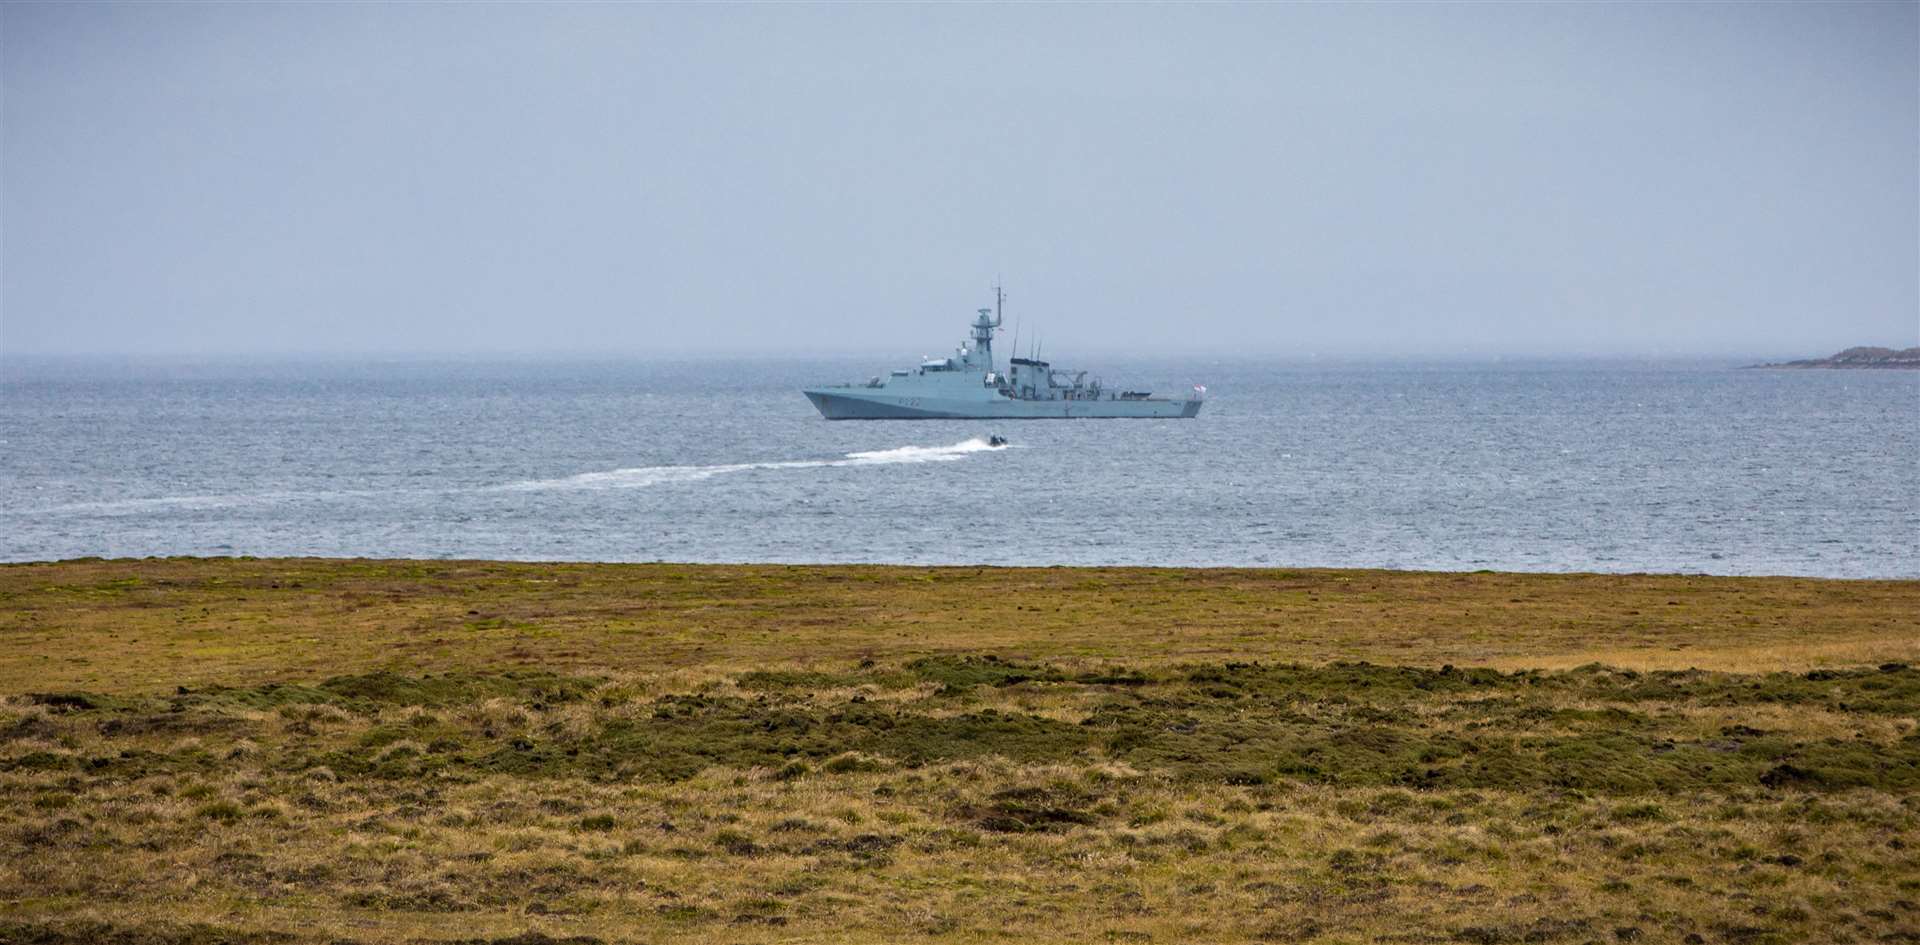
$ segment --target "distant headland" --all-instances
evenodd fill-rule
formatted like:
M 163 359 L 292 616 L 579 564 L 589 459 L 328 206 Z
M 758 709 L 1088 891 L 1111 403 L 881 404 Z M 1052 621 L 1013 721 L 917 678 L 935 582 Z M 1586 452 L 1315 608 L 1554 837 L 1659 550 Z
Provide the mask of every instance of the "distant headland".
M 1920 369 L 1920 347 L 1897 349 L 1883 347 L 1861 346 L 1848 348 L 1826 358 L 1797 360 L 1780 363 L 1755 364 L 1747 367 L 1765 369 Z

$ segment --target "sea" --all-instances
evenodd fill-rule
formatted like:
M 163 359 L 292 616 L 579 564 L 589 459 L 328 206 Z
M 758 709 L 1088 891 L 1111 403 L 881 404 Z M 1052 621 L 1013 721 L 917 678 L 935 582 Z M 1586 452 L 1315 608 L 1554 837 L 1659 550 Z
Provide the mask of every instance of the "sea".
M 1103 362 L 1110 385 L 1182 395 L 1205 384 L 1208 402 L 1196 420 L 823 421 L 799 391 L 803 385 L 864 378 L 885 365 L 869 359 L 326 361 L 0 360 L 0 561 L 180 555 L 620 561 L 1294 567 L 1804 575 L 1844 578 L 1920 578 L 1920 372 L 1741 370 L 1735 362 L 1664 361 L 1338 363 L 1207 357 Z

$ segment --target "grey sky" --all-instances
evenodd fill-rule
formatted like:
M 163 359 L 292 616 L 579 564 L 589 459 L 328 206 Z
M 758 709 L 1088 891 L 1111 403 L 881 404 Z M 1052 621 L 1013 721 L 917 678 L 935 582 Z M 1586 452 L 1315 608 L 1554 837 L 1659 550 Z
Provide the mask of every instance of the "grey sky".
M 1920 344 L 1920 5 L 1913 4 L 970 6 L 8 4 L 0 8 L 0 355 L 83 352 L 404 354 L 929 351 L 950 346 L 999 273 L 1028 334 L 1038 325 L 1052 351 L 1210 350 L 1335 355 L 1822 353 L 1854 343 Z

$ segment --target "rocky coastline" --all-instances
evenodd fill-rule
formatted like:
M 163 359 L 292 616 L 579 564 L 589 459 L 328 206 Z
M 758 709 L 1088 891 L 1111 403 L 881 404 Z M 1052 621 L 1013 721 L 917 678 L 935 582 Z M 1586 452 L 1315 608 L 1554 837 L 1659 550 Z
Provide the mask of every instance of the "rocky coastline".
M 1757 369 L 1920 369 L 1920 347 L 1897 349 L 1869 346 L 1858 346 L 1846 349 L 1826 358 L 1796 360 L 1787 362 L 1755 364 L 1747 367 Z

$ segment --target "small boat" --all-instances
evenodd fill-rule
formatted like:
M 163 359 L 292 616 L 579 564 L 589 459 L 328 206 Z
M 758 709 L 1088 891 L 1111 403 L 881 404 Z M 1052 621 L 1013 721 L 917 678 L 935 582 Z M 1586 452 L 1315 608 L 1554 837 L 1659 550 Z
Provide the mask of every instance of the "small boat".
M 988 443 L 989 447 L 1005 447 L 1008 443 L 1006 438 L 999 435 L 995 434 L 989 436 Z

